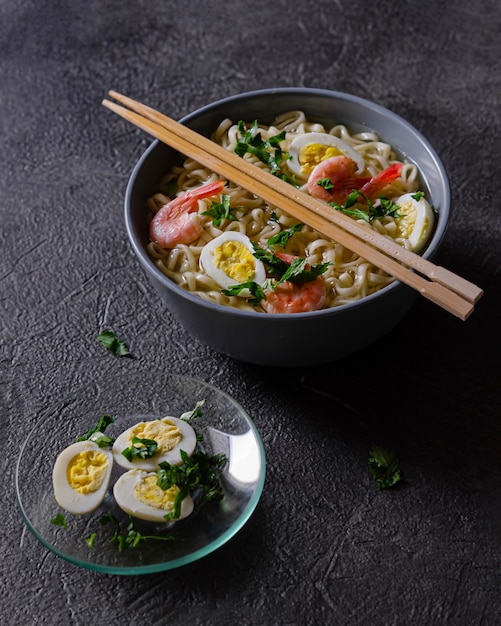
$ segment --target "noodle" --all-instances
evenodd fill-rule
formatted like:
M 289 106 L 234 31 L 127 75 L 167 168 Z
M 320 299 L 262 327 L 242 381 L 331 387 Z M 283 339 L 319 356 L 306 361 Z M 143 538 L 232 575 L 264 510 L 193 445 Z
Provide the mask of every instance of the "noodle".
M 203 246 L 224 232 L 230 231 L 239 232 L 246 235 L 260 246 L 267 249 L 267 239 L 299 222 L 279 208 L 268 204 L 243 188 L 228 182 L 223 193 L 230 196 L 231 212 L 239 219 L 222 221 L 220 226 L 215 226 L 211 217 L 199 215 L 209 209 L 211 202 L 209 198 L 198 200 L 198 213 L 203 225 L 201 237 L 191 244 L 179 244 L 171 249 L 164 249 L 152 241 L 147 247 L 150 258 L 163 273 L 183 288 L 210 302 L 241 309 L 262 312 L 262 308 L 252 306 L 242 297 L 222 295 L 220 286 L 200 269 L 199 258 Z M 354 253 L 305 225 L 288 240 L 283 251 L 288 254 L 305 258 L 310 266 L 329 262 L 329 267 L 322 275 L 327 285 L 327 298 L 323 308 L 337 307 L 360 299 L 381 289 L 393 281 L 392 277 Z M 374 176 L 398 160 L 393 148 L 371 132 L 353 134 L 343 125 L 336 125 L 328 131 L 320 124 L 310 123 L 302 111 L 291 111 L 277 117 L 271 126 L 258 125 L 263 141 L 285 130 L 285 139 L 281 145 L 286 152 L 293 138 L 307 132 L 328 133 L 344 141 L 362 155 L 365 165 L 364 176 Z M 162 180 L 157 193 L 148 200 L 147 207 L 151 218 L 161 207 L 172 199 L 172 183 L 176 184 L 176 195 L 218 179 L 217 175 L 188 157 L 181 165 L 176 165 Z M 418 191 L 418 172 L 415 165 L 404 162 L 400 176 L 385 189 L 385 195 L 391 198 Z M 226 118 L 215 131 L 211 138 L 228 150 L 234 151 L 240 136 L 238 126 Z M 408 247 L 407 241 L 400 235 L 395 217 L 388 215 L 370 222 L 370 227 Z M 254 155 L 246 154 L 244 158 L 258 167 L 270 169 Z M 298 180 L 302 190 L 307 190 L 306 181 Z M 287 164 L 283 163 L 280 167 L 289 175 Z

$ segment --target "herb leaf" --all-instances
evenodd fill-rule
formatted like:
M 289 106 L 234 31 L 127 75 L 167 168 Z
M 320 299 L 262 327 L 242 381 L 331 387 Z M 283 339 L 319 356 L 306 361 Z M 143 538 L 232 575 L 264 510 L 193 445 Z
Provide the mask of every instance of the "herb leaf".
M 325 272 L 331 264 L 330 262 L 315 265 L 315 266 L 307 266 L 306 258 L 298 257 L 290 264 L 283 260 L 275 253 L 261 248 L 253 242 L 254 256 L 263 262 L 266 267 L 268 274 L 274 278 L 278 279 L 279 283 L 283 282 L 286 280 L 297 283 L 308 282 L 315 280 L 320 275 Z
M 118 356 L 125 356 L 130 354 L 129 350 L 125 343 L 121 340 L 117 338 L 114 332 L 109 330 L 104 330 L 99 334 L 97 338 L 109 351 Z
M 355 189 L 348 196 L 343 206 L 331 201 L 328 204 L 337 210 L 357 219 L 361 219 L 367 222 L 387 216 L 395 217 L 401 217 L 398 213 L 399 205 L 384 196 L 379 197 L 379 204 L 373 204 L 369 198 L 360 191 Z M 359 201 L 364 203 L 368 209 L 355 208 L 351 208 Z
M 55 517 L 50 520 L 50 523 L 56 526 L 63 527 L 67 530 L 68 526 L 65 516 L 61 513 L 58 513 Z
M 108 437 L 103 434 L 108 426 L 114 423 L 115 421 L 109 414 L 103 414 L 94 428 L 90 429 L 86 434 L 79 437 L 76 441 L 83 441 L 91 439 L 97 443 L 99 447 L 107 447 L 113 445 L 114 439 Z
M 267 141 L 263 140 L 260 132 L 258 132 L 258 124 L 256 119 L 247 131 L 244 123 L 241 119 L 238 123 L 238 129 L 241 136 L 237 140 L 235 151 L 237 155 L 243 157 L 247 153 L 255 156 L 262 162 L 269 166 L 274 175 L 281 176 L 280 167 L 281 163 L 288 158 L 287 153 L 281 150 L 280 144 L 285 138 L 285 130 L 271 137 Z
M 231 199 L 229 195 L 222 195 L 222 202 L 217 202 L 213 201 L 208 209 L 200 214 L 211 217 L 214 225 L 219 227 L 224 219 L 235 221 L 237 217 L 231 213 L 230 204 Z
M 416 201 L 420 201 L 424 195 L 425 194 L 421 191 L 418 191 L 410 196 Z
M 398 459 L 395 452 L 391 449 L 387 449 L 376 444 L 372 444 L 370 451 L 369 462 L 369 471 L 377 482 L 379 490 L 391 487 L 401 480 L 401 474 Z
M 298 223 L 285 230 L 282 231 L 268 239 L 267 244 L 271 247 L 276 245 L 281 247 L 285 247 L 290 238 L 297 232 L 302 230 L 304 224 Z
M 237 296 L 244 290 L 248 290 L 251 296 L 248 300 L 251 305 L 255 306 L 259 306 L 260 302 L 266 297 L 262 286 L 254 281 L 250 280 L 243 283 L 236 285 L 230 287 L 225 289 L 222 289 L 221 294 L 229 296 Z
M 132 437 L 132 444 L 129 448 L 125 448 L 122 452 L 122 455 L 130 462 L 132 462 L 134 458 L 146 459 L 152 457 L 156 452 L 158 445 L 155 440 L 144 438 Z
M 213 499 L 222 499 L 224 495 L 219 480 L 219 473 L 227 462 L 227 458 L 224 454 L 208 455 L 198 450 L 190 457 L 181 449 L 182 465 L 171 465 L 165 461 L 159 464 L 157 484 L 161 489 L 166 490 L 175 485 L 180 490 L 176 496 L 173 511 L 165 516 L 166 521 L 178 518 L 180 514 L 181 501 L 190 493 L 196 490 L 200 491 L 201 504 Z
M 119 521 L 117 519 L 113 514 L 109 513 L 100 519 L 100 524 L 103 525 L 112 524 L 114 528 L 114 532 L 110 540 L 110 543 L 117 542 L 119 552 L 129 548 L 135 548 L 149 539 L 162 540 L 173 540 L 173 535 L 144 535 L 135 529 L 132 519 L 126 528 L 126 532 L 122 533 Z
M 190 411 L 181 414 L 180 419 L 181 419 L 189 423 L 194 419 L 198 418 L 202 415 L 201 408 L 205 403 L 205 399 L 197 402 L 194 408 Z

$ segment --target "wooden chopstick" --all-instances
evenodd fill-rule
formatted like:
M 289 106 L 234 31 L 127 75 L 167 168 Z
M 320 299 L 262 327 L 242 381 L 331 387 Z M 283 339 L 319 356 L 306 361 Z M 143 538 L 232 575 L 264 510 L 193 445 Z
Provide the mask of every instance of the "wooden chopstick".
M 345 246 L 416 290 L 425 297 L 461 319 L 466 319 L 473 310 L 473 305 L 482 295 L 482 290 L 464 279 L 406 250 L 391 240 L 361 225 L 346 215 L 329 209 L 327 204 L 319 201 L 266 171 L 255 166 L 187 127 L 148 107 L 114 91 L 109 91 L 110 96 L 127 106 L 130 110 L 104 99 L 103 105 L 173 148 L 248 190 Z M 403 263 L 416 270 L 411 272 Z M 419 273 L 429 277 L 430 281 L 422 277 Z

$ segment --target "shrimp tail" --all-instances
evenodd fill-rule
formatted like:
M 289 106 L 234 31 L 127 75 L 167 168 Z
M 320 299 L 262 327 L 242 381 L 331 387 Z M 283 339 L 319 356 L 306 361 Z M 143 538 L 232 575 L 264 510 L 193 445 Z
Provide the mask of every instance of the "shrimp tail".
M 384 188 L 385 187 L 399 177 L 401 173 L 403 165 L 402 163 L 393 163 L 357 189 L 372 201 L 376 199 L 381 193 Z
M 198 200 L 220 194 L 226 184 L 225 180 L 218 180 L 200 186 L 192 190 L 188 190 L 165 205 L 168 209 L 168 214 L 170 218 L 176 218 L 185 213 L 189 213 L 197 210 L 198 204 L 197 205 Z

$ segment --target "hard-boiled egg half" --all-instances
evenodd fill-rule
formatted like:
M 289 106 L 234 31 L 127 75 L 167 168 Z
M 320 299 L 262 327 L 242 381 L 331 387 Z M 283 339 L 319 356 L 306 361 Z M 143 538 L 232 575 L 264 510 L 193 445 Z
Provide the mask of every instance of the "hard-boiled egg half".
M 421 250 L 427 241 L 434 225 L 434 214 L 430 205 L 424 197 L 416 199 L 412 193 L 408 193 L 401 196 L 395 201 L 399 208 L 398 213 L 401 217 L 396 218 L 400 236 L 408 240 L 411 250 L 418 252 Z
M 108 449 L 100 448 L 94 441 L 81 441 L 70 445 L 61 452 L 57 458 L 53 468 L 53 485 L 55 498 L 58 504 L 67 511 L 73 514 L 87 514 L 96 509 L 104 499 L 110 480 L 113 461 L 113 455 Z
M 289 149 L 290 158 L 287 162 L 289 169 L 295 174 L 306 179 L 317 164 L 331 157 L 338 156 L 345 156 L 353 160 L 357 165 L 357 173 L 360 174 L 365 170 L 365 163 L 363 157 L 360 153 L 347 143 L 339 138 L 327 133 L 310 132 L 298 135 L 291 142 Z
M 261 285 L 266 280 L 266 272 L 263 263 L 254 257 L 252 244 L 250 239 L 241 233 L 228 231 L 217 237 L 203 247 L 200 257 L 200 264 L 203 271 L 215 280 L 218 285 L 225 289 L 249 281 L 253 281 Z M 239 294 L 247 298 L 248 294 L 243 292 Z
M 160 463 L 165 461 L 172 465 L 179 465 L 183 463 L 180 453 L 182 449 L 189 457 L 193 454 L 197 441 L 196 434 L 193 428 L 185 421 L 175 417 L 168 416 L 163 418 L 139 423 L 129 428 L 117 437 L 113 445 L 113 456 L 117 464 L 126 469 L 141 469 L 147 471 L 156 471 Z M 139 456 L 134 456 L 130 462 L 123 454 L 124 450 L 133 446 L 142 447 L 141 443 L 132 443 L 135 436 L 139 439 L 146 439 L 155 441 L 157 445 L 155 452 L 151 457 L 143 459 Z
M 149 521 L 160 522 L 165 521 L 164 516 L 172 512 L 174 508 L 174 502 L 179 489 L 175 484 L 165 491 L 157 485 L 157 473 L 135 469 L 124 473 L 116 482 L 113 489 L 115 499 L 120 508 L 133 517 Z M 194 506 L 191 496 L 187 495 L 181 502 L 181 511 L 178 520 L 185 518 L 192 513 Z

